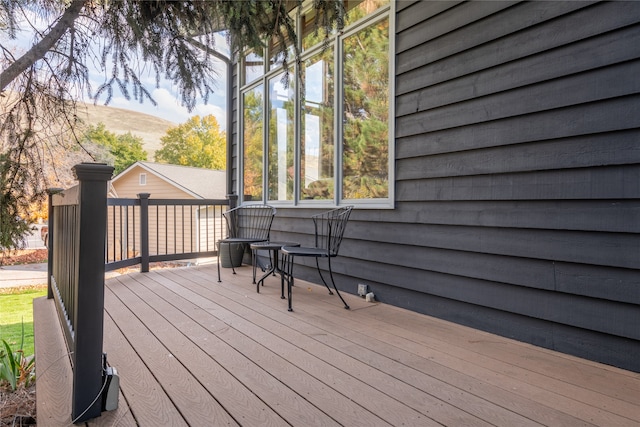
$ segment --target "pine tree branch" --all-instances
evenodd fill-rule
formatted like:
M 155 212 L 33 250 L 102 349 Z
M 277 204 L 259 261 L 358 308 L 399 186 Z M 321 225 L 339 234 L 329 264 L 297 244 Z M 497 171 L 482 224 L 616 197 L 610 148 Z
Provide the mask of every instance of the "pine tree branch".
M 0 92 L 3 92 L 5 88 L 23 72 L 45 56 L 61 38 L 73 25 L 87 1 L 88 0 L 73 0 L 54 27 L 43 38 L 21 57 L 0 73 Z

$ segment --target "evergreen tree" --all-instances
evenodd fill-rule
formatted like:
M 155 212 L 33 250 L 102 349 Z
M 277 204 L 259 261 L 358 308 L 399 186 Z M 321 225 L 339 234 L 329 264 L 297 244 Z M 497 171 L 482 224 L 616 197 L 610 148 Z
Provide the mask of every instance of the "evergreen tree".
M 144 79 L 149 72 L 155 77 L 156 85 L 161 77 L 170 80 L 178 92 L 183 106 L 191 111 L 200 97 L 206 102 L 213 91 L 218 77 L 211 56 L 221 56 L 215 52 L 214 33 L 226 30 L 233 54 L 243 49 L 260 49 L 266 39 L 273 38 L 279 50 L 275 53 L 285 64 L 291 60 L 288 41 L 296 41 L 294 21 L 289 14 L 291 8 L 302 5 L 302 0 L 285 1 L 279 0 L 244 1 L 213 0 L 203 1 L 138 0 L 14 0 L 0 2 L 0 82 L 0 170 L 4 175 L 2 180 L 0 214 L 4 216 L 17 209 L 23 197 L 26 205 L 33 200 L 43 199 L 47 184 L 43 164 L 56 149 L 55 145 L 65 145 L 70 139 L 79 142 L 82 136 L 76 133 L 77 121 L 76 107 L 80 98 L 109 101 L 117 89 L 127 98 L 156 104 Z M 341 0 L 315 0 L 316 22 L 328 35 L 344 11 Z M 19 33 L 32 35 L 32 46 L 20 57 L 7 42 Z M 93 87 L 89 77 L 89 65 L 100 67 L 108 78 L 99 86 Z M 27 193 L 20 185 L 25 180 L 30 183 Z M 300 54 L 294 42 L 293 54 L 297 58 Z
M 34 184 L 29 182 L 29 177 L 21 173 L 20 165 L 8 159 L 5 154 L 0 153 L 0 184 L 1 188 L 10 190 L 0 192 L 0 251 L 4 251 L 12 248 L 19 248 L 22 242 L 22 237 L 28 228 L 26 221 L 23 220 L 21 216 L 28 209 L 28 200 L 24 197 L 22 189 L 27 188 Z

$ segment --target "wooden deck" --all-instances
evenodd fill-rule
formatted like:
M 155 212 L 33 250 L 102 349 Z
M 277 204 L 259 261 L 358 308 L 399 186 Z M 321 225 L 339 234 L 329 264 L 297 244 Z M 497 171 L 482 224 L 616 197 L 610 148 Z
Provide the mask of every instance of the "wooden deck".
M 585 426 L 640 426 L 640 374 L 622 370 L 557 353 L 379 303 L 368 303 L 356 296 L 344 295 L 352 309 L 345 310 L 337 297 L 328 295 L 325 288 L 298 281 L 294 289 L 294 313 L 286 312 L 286 301 L 280 299 L 279 278 L 268 278 L 259 295 L 251 283 L 249 266 L 240 268 L 234 277 L 229 270 L 223 270 L 223 283 L 217 283 L 214 265 L 129 274 L 106 280 L 104 350 L 120 375 L 121 394 L 118 411 L 106 412 L 88 425 L 133 426 L 211 426 L 234 425 L 257 426 L 385 426 L 491 426 Z M 51 300 L 35 300 L 36 345 L 38 374 L 38 426 L 68 426 L 70 410 L 65 396 L 70 393 L 68 359 L 60 343 Z

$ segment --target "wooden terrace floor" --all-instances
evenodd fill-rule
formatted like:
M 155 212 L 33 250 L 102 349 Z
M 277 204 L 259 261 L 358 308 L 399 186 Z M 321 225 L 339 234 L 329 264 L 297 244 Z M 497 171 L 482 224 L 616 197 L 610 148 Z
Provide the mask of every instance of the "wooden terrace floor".
M 241 267 L 236 276 L 223 269 L 223 284 L 216 283 L 215 265 L 128 274 L 106 280 L 104 350 L 119 373 L 121 390 L 119 408 L 92 421 L 88 425 L 131 426 L 214 426 L 233 425 L 256 426 L 433 426 L 437 425 L 456 426 L 640 426 L 640 374 L 626 371 L 546 350 L 380 303 L 368 303 L 356 296 L 344 295 L 352 309 L 345 310 L 337 297 L 328 295 L 325 288 L 298 281 L 294 289 L 294 312 L 286 312 L 286 301 L 280 299 L 279 278 L 268 278 L 259 295 L 251 283 L 250 267 Z M 71 374 L 60 362 L 65 350 L 56 346 L 55 320 L 50 299 L 36 300 L 36 349 L 38 355 L 38 426 L 69 425 L 70 407 L 64 401 L 67 388 L 61 386 Z M 53 391 L 46 391 L 47 382 L 53 384 Z

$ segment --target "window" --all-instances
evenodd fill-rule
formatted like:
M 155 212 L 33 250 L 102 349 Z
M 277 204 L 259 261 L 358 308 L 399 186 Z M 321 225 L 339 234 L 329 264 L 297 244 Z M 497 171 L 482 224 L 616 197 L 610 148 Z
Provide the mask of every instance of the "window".
M 146 173 L 140 173 L 139 178 L 139 185 L 146 185 L 146 177 L 147 179 Z
M 268 187 L 268 200 L 293 200 L 294 135 L 294 92 L 295 82 L 290 78 L 294 75 L 290 72 L 288 82 L 284 81 L 286 74 L 282 73 L 269 78 L 268 145 L 267 159 L 268 169 L 267 179 Z
M 304 4 L 297 23 L 303 57 L 287 73 L 273 51 L 274 41 L 265 44 L 264 52 L 246 54 L 243 58 L 240 94 L 241 106 L 240 135 L 242 192 L 244 201 L 265 201 L 293 205 L 325 204 L 338 205 L 347 203 L 383 207 L 393 207 L 393 120 L 393 90 L 392 69 L 393 63 L 392 28 L 393 4 L 387 0 L 345 0 L 345 25 L 341 32 L 330 34 L 328 45 L 322 32 L 316 33 L 313 27 L 314 11 L 310 4 Z
M 334 66 L 333 62 L 334 50 L 330 48 L 325 51 L 318 53 L 304 61 L 302 73 L 305 86 L 301 136 L 300 183 L 300 200 L 333 200 L 335 195 L 334 188 L 334 154 L 335 150 L 334 135 Z
M 244 185 L 244 201 L 258 200 L 262 200 L 263 152 L 263 86 L 260 85 L 243 94 L 243 144 L 244 152 L 243 156 L 244 174 L 243 187 Z
M 244 67 L 244 71 L 243 75 L 246 83 L 250 83 L 261 77 L 263 73 L 264 61 L 261 53 L 251 52 L 245 56 L 243 61 Z
M 389 31 L 388 20 L 372 24 L 343 39 L 342 47 L 343 91 L 342 100 L 343 104 L 342 161 L 342 194 L 345 199 L 371 199 L 388 197 L 389 183 L 388 165 L 389 157 L 389 99 L 388 88 L 389 84 L 388 49 Z

